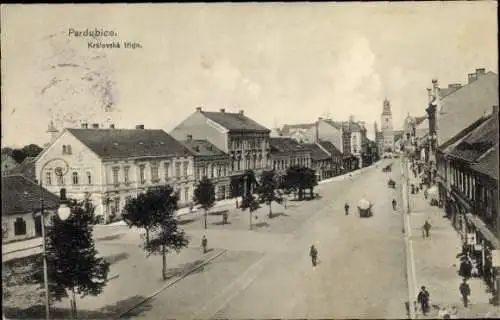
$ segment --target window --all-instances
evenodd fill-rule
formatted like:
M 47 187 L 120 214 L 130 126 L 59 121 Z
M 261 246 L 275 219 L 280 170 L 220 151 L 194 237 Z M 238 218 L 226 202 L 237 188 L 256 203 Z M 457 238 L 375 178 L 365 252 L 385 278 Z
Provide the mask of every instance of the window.
M 141 165 L 139 166 L 140 180 L 140 184 L 144 184 L 146 180 L 145 177 L 145 165 Z
M 17 236 L 22 235 L 26 235 L 26 223 L 23 218 L 20 217 L 16 219 L 16 220 L 14 223 L 14 235 Z
M 223 176 L 222 171 L 223 171 L 223 167 L 222 165 L 218 165 L 217 168 L 217 175 L 218 177 L 222 177 Z
M 188 178 L 186 177 L 188 177 L 188 172 L 189 162 L 187 161 L 186 160 L 183 164 L 183 171 L 184 177 Z
M 156 165 L 151 166 L 151 178 L 152 182 L 158 182 L 159 180 L 158 165 L 154 164 Z
M 129 184 L 129 167 L 127 166 L 125 167 L 124 168 L 124 182 L 125 184 Z
M 46 185 L 50 185 L 52 184 L 51 173 L 52 172 L 46 172 Z
M 176 178 L 179 178 L 181 175 L 181 163 L 179 162 L 178 161 L 175 165 L 175 174 Z
M 63 185 L 65 184 L 64 177 L 62 174 L 61 176 L 57 176 L 58 183 L 59 185 Z
M 92 184 L 91 173 L 92 172 L 87 171 L 87 180 L 89 185 L 90 185 Z
M 216 170 L 216 168 L 217 170 L 216 165 L 212 165 L 211 168 L 211 176 L 212 178 L 217 176 Z
M 207 177 L 207 168 L 208 167 L 205 166 L 201 167 L 202 172 L 201 176 L 203 177 Z
M 115 214 L 118 214 L 119 213 L 120 203 L 120 198 L 118 197 L 114 199 L 114 210 Z
M 185 188 L 184 191 L 184 196 L 185 202 L 189 202 L 189 188 Z
M 78 174 L 77 172 L 73 172 L 72 175 L 72 179 L 73 185 L 78 185 L 79 183 L 79 179 Z
M 164 164 L 165 178 L 166 182 L 169 178 L 170 164 L 169 162 L 165 162 Z
M 66 145 L 63 145 L 62 148 L 62 154 L 66 154 L 67 152 L 67 150 Z
M 114 167 L 112 168 L 113 176 L 113 183 L 114 185 L 118 185 L 119 183 L 119 177 L 118 179 L 119 171 L 119 167 Z

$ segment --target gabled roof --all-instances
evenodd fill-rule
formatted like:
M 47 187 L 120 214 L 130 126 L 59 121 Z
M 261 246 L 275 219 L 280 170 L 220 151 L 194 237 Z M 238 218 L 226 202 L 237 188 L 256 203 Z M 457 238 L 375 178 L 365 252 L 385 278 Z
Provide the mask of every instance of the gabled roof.
M 27 178 L 20 175 L 12 175 L 8 176 L 2 177 L 2 215 L 7 215 L 23 213 L 32 213 L 40 209 L 40 186 Z M 44 202 L 44 207 L 47 209 L 57 209 L 59 206 L 59 197 L 43 188 L 42 195 Z
M 483 116 L 485 112 L 489 110 L 493 106 L 498 106 L 499 102 L 498 95 L 498 75 L 490 71 L 480 77 L 476 80 L 464 86 L 448 95 L 441 100 L 441 108 L 438 120 L 439 133 L 438 137 L 440 146 L 470 124 Z
M 271 137 L 270 139 L 270 143 L 271 153 L 279 154 L 280 153 L 306 152 L 308 149 L 293 139 L 292 138 L 284 137 Z
M 186 147 L 162 130 L 138 129 L 75 129 L 71 128 L 67 130 L 102 159 L 141 157 L 170 156 L 187 156 L 192 154 Z
M 182 144 L 187 148 L 196 156 L 222 156 L 227 155 L 226 153 L 215 146 L 208 141 L 206 140 L 192 140 L 190 141 L 182 141 Z
M 334 144 L 329 141 L 321 140 L 317 142 L 333 156 L 342 156 L 342 154 L 340 150 L 334 146 Z
M 483 122 L 463 136 L 455 147 L 450 150 L 448 154 L 454 157 L 462 159 L 469 162 L 473 162 L 488 151 L 490 149 L 498 142 L 498 124 L 496 118 L 492 116 L 490 116 Z
M 311 159 L 314 161 L 325 160 L 330 159 L 330 156 L 317 145 L 314 143 L 310 143 L 312 144 L 303 144 L 303 145 L 307 150 L 311 151 Z
M 201 111 L 201 113 L 211 120 L 217 123 L 223 127 L 230 131 L 252 131 L 267 132 L 271 132 L 271 130 L 259 124 L 253 120 L 243 114 L 239 113 L 217 112 L 213 112 Z
M 498 181 L 498 177 L 499 165 L 498 161 L 499 157 L 498 148 L 498 142 L 497 144 L 480 157 L 474 165 L 472 165 L 472 169 L 477 171 L 494 179 Z

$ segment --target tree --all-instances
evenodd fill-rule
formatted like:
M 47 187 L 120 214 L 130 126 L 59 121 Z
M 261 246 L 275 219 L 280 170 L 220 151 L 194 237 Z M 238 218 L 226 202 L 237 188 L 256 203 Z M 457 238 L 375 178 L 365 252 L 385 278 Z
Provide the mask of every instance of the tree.
M 135 198 L 128 199 L 125 205 L 122 212 L 122 217 L 124 221 L 125 221 L 129 228 L 133 227 L 144 228 L 146 232 L 146 243 L 149 243 L 150 237 L 150 230 L 154 227 L 156 216 L 155 207 L 159 205 L 154 202 L 163 201 L 156 197 L 152 190 L 145 193 L 140 194 Z
M 2 155 L 6 154 L 10 154 L 13 150 L 12 148 L 8 147 L 4 147 L 2 148 L 1 149 L 1 153 Z
M 207 211 L 214 206 L 215 202 L 215 187 L 211 180 L 204 176 L 203 178 L 198 184 L 194 192 L 194 199 L 195 203 L 199 205 L 203 208 L 204 212 L 204 224 L 205 230 L 207 227 Z
M 246 196 L 243 196 L 242 199 L 240 207 L 243 211 L 249 210 L 250 230 L 252 229 L 252 220 L 253 212 L 254 212 L 260 208 L 260 205 L 257 199 L 250 193 Z
M 282 197 L 279 191 L 274 171 L 263 171 L 261 178 L 261 182 L 257 189 L 257 192 L 261 201 L 265 202 L 269 208 L 269 217 L 272 218 L 272 201 L 277 201 L 275 202 L 281 203 Z
M 43 149 L 37 145 L 35 144 L 30 144 L 25 146 L 20 150 L 28 157 L 36 157 Z
M 20 163 L 26 158 L 26 154 L 20 149 L 13 149 L 11 153 L 12 158 L 18 163 Z
M 317 179 L 315 170 L 309 168 L 305 168 L 304 173 L 304 187 L 310 190 L 310 197 L 313 198 L 314 196 L 313 191 L 315 186 L 317 186 Z
M 98 253 L 94 245 L 92 222 L 94 218 L 94 207 L 90 201 L 86 200 L 78 202 L 73 200 L 68 203 L 71 213 L 67 220 L 63 221 L 55 217 L 52 226 L 47 228 L 46 249 L 49 274 L 49 287 L 50 295 L 53 300 L 61 301 L 64 297 L 69 297 L 71 302 L 71 310 L 76 314 L 76 297 L 78 294 L 82 298 L 88 295 L 96 296 L 100 294 L 107 283 L 107 278 L 109 270 L 109 263 L 102 258 L 97 257 Z M 39 280 L 43 279 L 43 273 L 39 272 L 35 276 Z
M 162 254 L 162 276 L 163 280 L 167 280 L 167 263 L 166 258 L 168 253 L 172 250 L 179 252 L 182 248 L 187 247 L 189 242 L 186 235 L 183 230 L 178 228 L 178 222 L 174 214 L 177 207 L 178 197 L 177 193 L 171 187 L 167 185 L 148 190 L 145 196 L 148 198 L 148 214 L 151 214 L 153 222 L 152 226 L 152 230 L 157 231 L 151 239 L 145 244 L 144 249 L 150 255 Z
M 313 189 L 317 184 L 315 170 L 305 167 L 297 166 L 293 166 L 287 169 L 285 179 L 285 187 L 289 190 L 297 191 L 299 200 L 303 199 L 304 190 L 309 188 L 311 196 L 313 195 Z

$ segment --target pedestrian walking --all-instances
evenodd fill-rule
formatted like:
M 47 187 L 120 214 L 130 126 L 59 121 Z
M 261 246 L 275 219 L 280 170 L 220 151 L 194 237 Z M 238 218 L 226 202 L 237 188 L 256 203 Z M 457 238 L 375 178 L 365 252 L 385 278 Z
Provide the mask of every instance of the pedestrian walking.
M 344 207 L 345 209 L 345 215 L 348 215 L 349 213 L 349 204 L 347 203 L 346 202 Z
M 396 204 L 397 204 L 395 199 L 393 199 L 392 201 L 392 205 L 394 212 L 396 209 Z
M 318 252 L 314 245 L 311 245 L 310 250 L 310 255 L 312 262 L 313 267 L 315 267 L 317 264 L 317 258 Z
M 206 236 L 203 236 L 201 244 L 203 249 L 203 253 L 206 253 L 207 251 L 208 240 L 207 240 Z
M 468 256 L 466 256 L 466 257 L 462 259 L 459 270 L 459 275 L 464 278 L 467 279 L 471 277 L 472 269 L 472 264 Z
M 426 220 L 422 228 L 423 230 L 423 236 L 427 238 L 429 237 L 429 233 L 431 226 L 431 224 Z
M 426 315 L 428 311 L 429 301 L 430 295 L 425 286 L 422 286 L 417 298 L 418 303 L 420 303 L 421 309 L 424 316 Z
M 465 308 L 467 308 L 469 303 L 468 298 L 470 295 L 470 287 L 468 283 L 466 278 L 464 278 L 462 283 L 460 285 L 459 290 L 462 297 L 463 303 Z
M 424 197 L 427 201 L 428 197 L 428 192 L 426 188 L 424 191 Z

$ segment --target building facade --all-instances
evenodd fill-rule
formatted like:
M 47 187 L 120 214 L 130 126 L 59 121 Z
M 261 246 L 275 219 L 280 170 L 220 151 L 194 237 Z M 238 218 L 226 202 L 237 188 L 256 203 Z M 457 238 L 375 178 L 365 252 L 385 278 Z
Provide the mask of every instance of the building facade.
M 230 113 L 221 108 L 218 112 L 203 111 L 201 107 L 197 107 L 196 111 L 174 128 L 170 134 L 175 138 L 181 140 L 190 135 L 195 139 L 205 139 L 215 146 L 229 155 L 230 159 L 231 191 L 231 197 L 242 196 L 246 189 L 251 192 L 256 185 L 253 183 L 245 183 L 247 175 L 249 170 L 254 172 L 257 177 L 265 170 L 271 169 L 270 152 L 270 130 L 259 124 L 245 115 L 243 111 L 236 113 Z
M 40 211 L 41 206 L 40 197 L 40 187 L 33 181 L 21 175 L 10 175 L 2 177 L 2 243 L 27 239 L 42 236 L 42 229 Z M 42 195 L 44 202 L 44 209 L 46 214 L 49 218 L 53 216 L 59 207 L 59 197 L 45 189 L 42 189 Z
M 88 129 L 88 124 L 82 124 L 82 128 L 77 129 L 71 128 L 64 129 L 61 133 L 36 159 L 36 177 L 41 177 L 43 184 L 50 192 L 57 194 L 64 188 L 68 198 L 81 199 L 90 198 L 96 207 L 96 215 L 102 216 L 105 222 L 114 217 L 119 217 L 122 209 L 128 199 L 146 191 L 148 188 L 167 184 L 173 186 L 179 195 L 179 205 L 184 206 L 191 202 L 194 184 L 194 156 L 189 150 L 162 130 L 149 130 L 140 125 L 133 129 L 100 128 L 97 124 Z M 57 176 L 56 166 L 67 166 L 67 170 L 63 176 Z
M 217 200 L 222 200 L 230 197 L 230 158 L 225 152 L 219 149 L 206 140 L 193 140 L 189 134 L 183 142 L 181 143 L 189 149 L 194 156 L 194 179 L 196 186 L 203 177 L 206 177 L 211 180 L 215 187 L 216 197 Z

